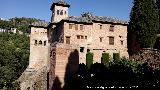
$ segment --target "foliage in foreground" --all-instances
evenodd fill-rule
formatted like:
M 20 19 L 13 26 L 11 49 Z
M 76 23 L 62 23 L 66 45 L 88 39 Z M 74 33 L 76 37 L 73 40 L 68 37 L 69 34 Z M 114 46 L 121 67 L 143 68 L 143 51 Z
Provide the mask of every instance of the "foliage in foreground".
M 21 74 L 26 68 L 28 64 L 29 56 L 29 37 L 23 35 L 13 34 L 4 33 L 0 33 L 0 89 L 5 88 L 6 86 L 7 90 L 12 87 L 12 90 L 13 90 L 13 83 Z
M 85 64 L 81 64 L 80 63 L 78 72 L 74 73 L 70 79 L 71 81 L 68 87 L 70 87 L 66 90 L 81 90 L 92 87 L 92 88 L 101 87 L 101 86 L 107 88 L 111 87 L 118 88 L 130 89 L 131 88 L 160 88 L 160 70 L 154 70 L 145 63 L 140 63 L 133 61 L 128 60 L 124 58 L 123 58 L 117 62 L 109 62 L 109 66 L 105 66 L 104 64 L 96 63 L 92 65 L 90 69 L 89 70 Z

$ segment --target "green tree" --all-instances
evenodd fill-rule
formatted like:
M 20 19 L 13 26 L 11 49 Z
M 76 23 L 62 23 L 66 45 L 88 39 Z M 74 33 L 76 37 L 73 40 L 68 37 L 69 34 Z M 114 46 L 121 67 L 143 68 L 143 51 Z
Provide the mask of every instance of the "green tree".
M 113 53 L 113 58 L 114 62 L 119 62 L 120 60 L 120 54 L 118 53 Z
M 156 4 L 157 4 L 158 12 L 159 12 L 159 25 L 160 25 L 160 0 L 157 0 Z M 160 26 L 159 26 L 160 27 Z M 160 32 L 159 32 L 160 33 Z
M 134 0 L 134 5 L 132 9 L 130 14 L 129 31 L 137 37 L 135 38 L 139 44 L 140 48 L 153 48 L 154 45 L 156 40 L 156 35 L 159 31 L 158 32 L 159 28 L 159 20 L 158 11 L 155 3 L 154 0 Z
M 102 53 L 101 61 L 105 66 L 109 61 L 109 53 Z
M 22 73 L 26 68 L 28 64 L 29 56 L 29 37 L 28 37 L 24 35 L 14 34 L 4 33 L 0 33 L 0 89 L 4 88 L 5 86 L 8 90 L 8 88 L 14 88 L 11 86 L 14 84 L 12 84 Z M 14 89 L 10 89 L 12 90 Z
M 88 52 L 86 55 L 86 64 L 89 69 L 90 67 L 93 63 L 93 53 Z

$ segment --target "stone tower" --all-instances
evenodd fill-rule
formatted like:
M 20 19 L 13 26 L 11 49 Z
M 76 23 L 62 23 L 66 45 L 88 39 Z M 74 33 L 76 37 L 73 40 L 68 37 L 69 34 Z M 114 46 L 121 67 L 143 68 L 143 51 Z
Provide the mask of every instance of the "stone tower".
M 40 22 L 36 22 L 31 25 L 30 43 L 30 53 L 29 64 L 29 68 L 31 68 L 35 70 L 38 70 L 46 66 L 47 68 L 48 64 L 48 49 L 49 47 L 47 33 L 47 25 L 48 25 L 47 23 L 43 21 L 38 21 Z
M 52 12 L 51 22 L 54 23 L 56 23 L 62 20 L 62 19 L 66 19 L 64 18 L 68 17 L 68 8 L 71 6 L 64 1 L 62 0 L 57 0 L 57 1 L 53 3 L 50 9 Z

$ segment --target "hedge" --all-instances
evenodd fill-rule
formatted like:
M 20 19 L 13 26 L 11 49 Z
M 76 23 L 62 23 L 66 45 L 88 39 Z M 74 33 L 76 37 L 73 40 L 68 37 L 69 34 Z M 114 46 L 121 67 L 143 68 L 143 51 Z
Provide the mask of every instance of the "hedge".
M 120 54 L 118 53 L 113 53 L 113 58 L 114 62 L 121 60 L 120 59 Z
M 88 52 L 86 55 L 86 64 L 89 69 L 90 67 L 93 63 L 93 53 Z
M 102 63 L 105 65 L 109 62 L 109 53 L 102 53 L 101 62 Z

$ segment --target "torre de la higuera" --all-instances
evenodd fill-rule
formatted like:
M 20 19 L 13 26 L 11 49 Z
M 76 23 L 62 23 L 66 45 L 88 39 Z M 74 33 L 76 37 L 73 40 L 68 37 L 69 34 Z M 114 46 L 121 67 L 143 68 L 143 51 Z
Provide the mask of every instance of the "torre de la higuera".
M 70 68 L 68 75 L 69 74 L 75 71 L 78 66 L 78 64 L 82 63 L 86 64 L 86 56 L 87 52 L 93 53 L 93 63 L 101 63 L 101 58 L 103 52 L 109 53 L 111 59 L 113 57 L 113 53 L 120 53 L 120 57 L 126 56 L 124 57 L 129 57 L 128 53 L 127 44 L 127 28 L 128 22 L 124 21 L 114 18 L 102 16 L 95 16 L 90 13 L 85 13 L 80 16 L 69 16 L 68 8 L 69 10 L 70 5 L 63 0 L 59 0 L 55 2 L 54 1 L 50 9 L 52 12 L 51 22 L 47 23 L 42 21 L 33 23 L 30 27 L 31 31 L 30 36 L 30 52 L 29 65 L 25 71 L 19 79 L 20 81 L 21 90 L 53 90 L 54 88 L 55 79 L 59 79 L 62 88 L 64 85 L 64 81 L 66 72 L 67 64 Z

